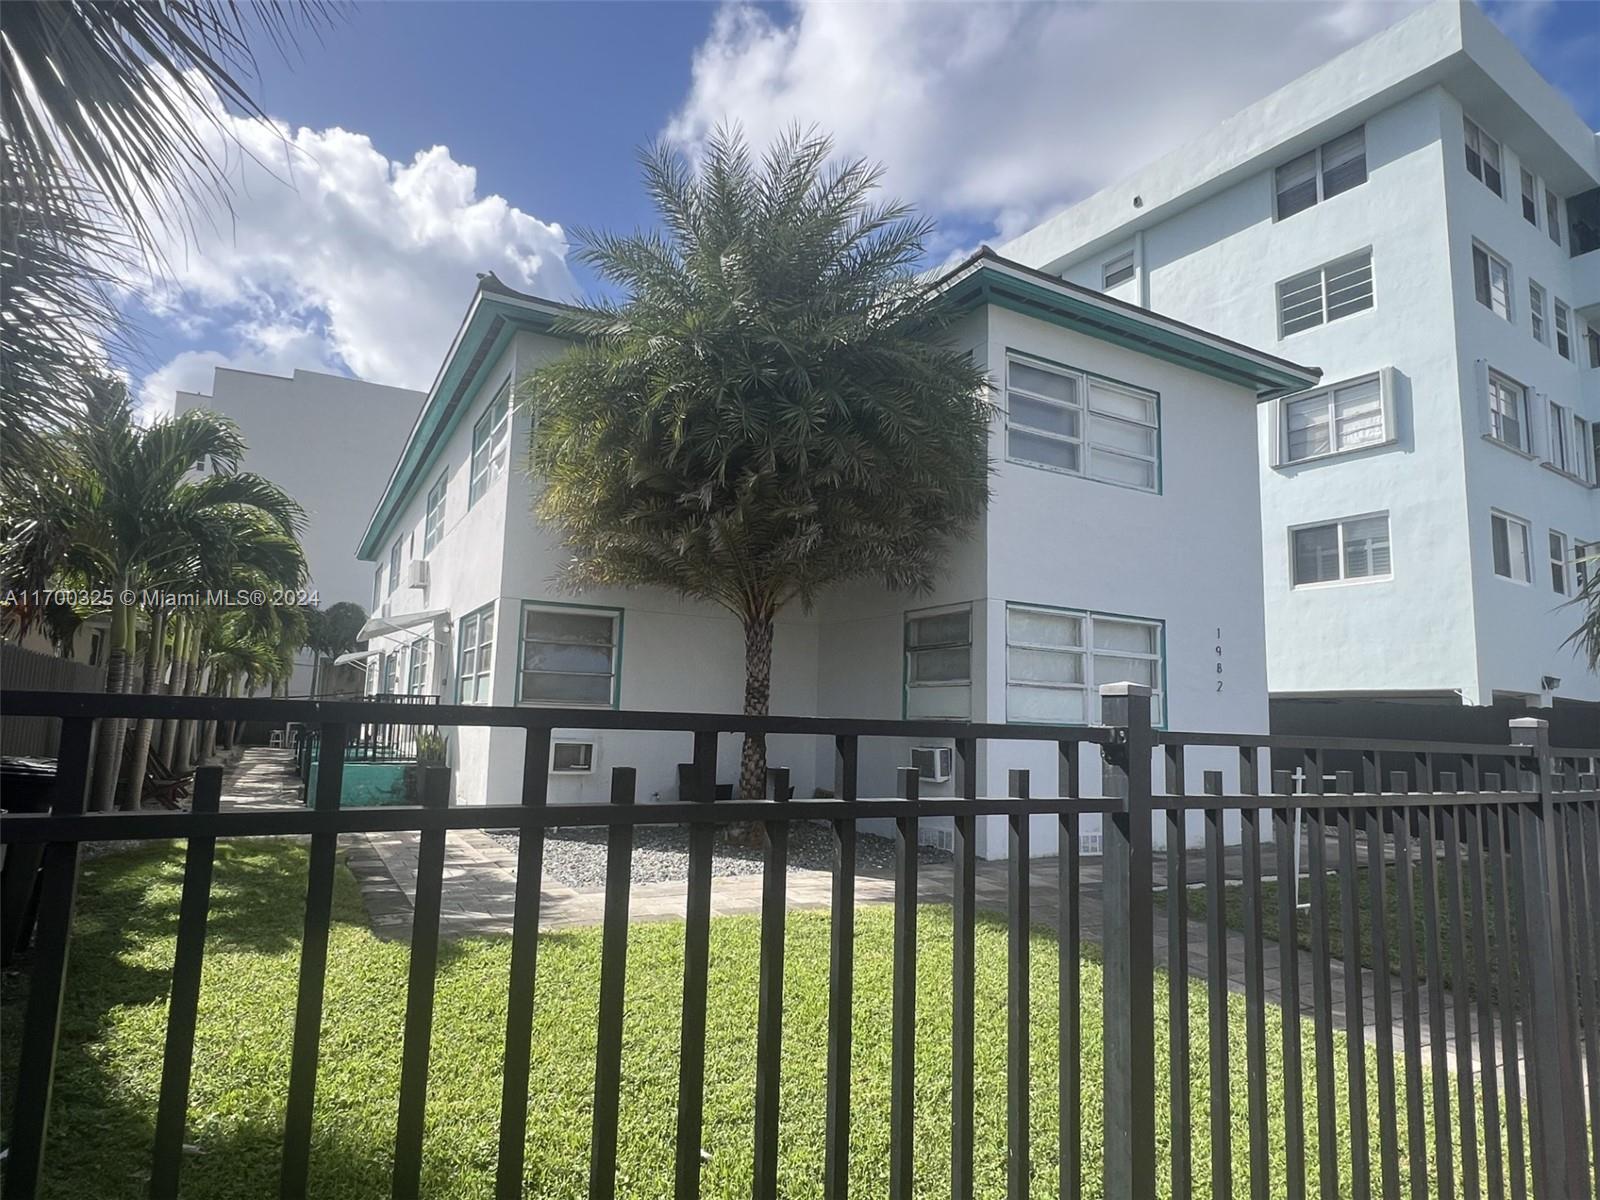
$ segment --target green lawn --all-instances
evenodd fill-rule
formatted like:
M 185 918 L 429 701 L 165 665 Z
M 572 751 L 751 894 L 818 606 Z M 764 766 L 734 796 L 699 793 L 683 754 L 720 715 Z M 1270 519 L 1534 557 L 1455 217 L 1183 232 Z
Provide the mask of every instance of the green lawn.
M 84 873 L 57 1078 L 46 1196 L 72 1198 L 144 1195 L 181 875 L 181 850 L 161 845 L 94 861 Z M 258 841 L 220 846 L 187 1137 L 203 1152 L 185 1159 L 184 1196 L 228 1200 L 274 1196 L 297 970 L 306 854 L 296 845 Z M 388 1195 L 408 949 L 370 935 L 353 878 L 341 867 L 337 880 L 311 1187 L 318 1200 Z M 485 938 L 446 945 L 439 978 L 425 1156 L 425 1193 L 443 1198 L 492 1194 L 509 945 Z M 597 930 L 548 936 L 541 942 L 527 1163 L 528 1196 L 585 1196 L 600 938 Z M 683 927 L 665 923 L 634 926 L 630 943 L 619 1192 L 636 1198 L 670 1195 Z M 713 923 L 707 1071 L 705 1194 L 716 1197 L 749 1194 L 758 923 L 730 917 Z M 817 1196 L 823 1160 L 827 915 L 796 912 L 789 923 L 782 1095 L 781 1193 Z M 886 1188 L 892 912 L 862 909 L 858 921 L 851 1165 L 854 1195 L 882 1196 Z M 930 906 L 920 913 L 917 1187 L 922 1196 L 947 1195 L 949 1116 L 949 910 Z M 978 927 L 978 1194 L 1002 1194 L 1005 1168 L 1005 930 L 987 921 Z M 1034 1195 L 1056 1196 L 1056 948 L 1041 930 L 1033 935 Z M 1098 1196 L 1101 1131 L 1101 973 L 1096 962 L 1082 965 L 1086 1192 Z M 1208 1163 L 1209 1098 L 1204 994 L 1198 983 L 1190 993 L 1195 1162 Z M 1247 1195 L 1243 1004 L 1235 997 L 1230 1057 L 1236 1195 Z M 1282 1095 L 1277 1014 L 1269 1014 L 1269 1092 L 1275 1171 L 1271 1194 L 1281 1194 Z M 6 979 L 1 1050 L 8 1091 L 23 998 L 15 977 Z M 1165 1062 L 1159 1062 L 1156 1162 L 1166 1190 L 1168 1114 Z M 1314 1130 L 1310 1032 L 1305 1026 L 1307 1129 Z M 1165 979 L 1157 987 L 1158 1045 L 1166 1045 Z
M 1440 978 L 1445 989 L 1454 990 L 1457 976 L 1452 957 L 1453 929 L 1444 864 L 1441 860 L 1434 871 L 1440 948 Z M 1474 940 L 1480 908 L 1466 860 L 1461 863 L 1464 963 L 1469 997 L 1479 994 Z M 1397 893 L 1398 866 L 1390 862 L 1385 868 L 1387 970 L 1396 977 L 1402 975 L 1399 941 L 1400 920 Z M 1364 967 L 1376 968 L 1369 869 L 1358 867 L 1357 891 L 1361 962 Z M 1498 1005 L 1497 984 L 1514 981 L 1519 977 L 1516 964 L 1498 965 L 1499 945 L 1493 908 L 1498 897 L 1486 879 L 1485 895 L 1491 907 L 1484 928 L 1492 968 L 1489 973 L 1491 998 Z M 1342 878 L 1336 872 L 1326 876 L 1329 954 L 1341 961 L 1345 953 Z M 1410 864 L 1413 901 L 1413 925 L 1417 982 L 1424 983 L 1428 977 L 1421 866 L 1414 862 Z M 1275 943 L 1278 939 L 1279 904 L 1277 880 L 1262 880 L 1264 936 Z M 1224 889 L 1225 922 L 1231 930 L 1243 930 L 1243 885 L 1233 880 Z M 1310 882 L 1302 879 L 1297 924 L 1298 945 L 1308 951 L 1311 945 Z M 1203 887 L 1191 887 L 1186 894 L 1191 918 L 1204 921 L 1207 914 L 1207 893 Z M 1157 894 L 1157 906 L 1165 906 L 1165 892 Z

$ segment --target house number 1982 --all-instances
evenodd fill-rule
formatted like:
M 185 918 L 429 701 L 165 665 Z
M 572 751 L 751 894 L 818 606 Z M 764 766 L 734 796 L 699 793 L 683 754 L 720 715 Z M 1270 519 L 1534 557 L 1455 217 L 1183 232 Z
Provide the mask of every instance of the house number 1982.
M 1224 671 L 1222 633 L 1222 629 L 1218 626 L 1215 631 L 1215 673 L 1216 677 L 1215 684 L 1216 693 L 1221 693 L 1224 688 L 1224 682 L 1223 675 Z

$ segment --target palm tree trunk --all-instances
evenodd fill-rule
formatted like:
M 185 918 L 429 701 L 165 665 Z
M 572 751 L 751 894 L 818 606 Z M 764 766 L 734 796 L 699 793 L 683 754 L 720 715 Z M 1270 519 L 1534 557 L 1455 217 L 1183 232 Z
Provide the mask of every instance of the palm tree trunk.
M 99 811 L 109 811 L 113 808 L 121 762 L 125 722 L 117 718 L 102 718 L 98 739 L 94 777 L 93 808 Z M 120 599 L 125 586 L 119 585 L 111 613 L 105 692 L 111 694 L 127 692 L 130 673 L 130 633 L 132 629 L 131 610 Z
M 173 647 L 168 678 L 165 685 L 165 695 L 172 696 L 182 694 L 184 678 L 187 662 L 187 650 L 188 640 L 191 635 L 191 622 L 180 612 L 174 623 Z M 167 718 L 162 723 L 158 756 L 169 770 L 173 768 L 177 737 L 178 723 L 175 719 Z
M 154 718 L 142 718 L 137 723 L 126 803 L 127 808 L 138 810 L 142 805 L 145 777 L 155 725 Z M 140 692 L 147 695 L 156 691 L 160 682 L 160 673 L 164 663 L 164 649 L 167 621 L 166 610 L 157 610 L 152 616 Z
M 207 763 L 215 756 L 216 750 L 217 721 L 208 719 L 202 726 L 201 748 L 197 763 Z M 223 679 L 213 671 L 209 673 L 205 694 L 215 698 L 221 696 Z
M 774 626 L 770 616 L 745 619 L 746 673 L 743 713 L 748 716 L 765 716 L 769 713 Z M 756 800 L 765 798 L 767 765 L 765 734 L 746 734 L 742 745 L 739 794 L 741 799 Z

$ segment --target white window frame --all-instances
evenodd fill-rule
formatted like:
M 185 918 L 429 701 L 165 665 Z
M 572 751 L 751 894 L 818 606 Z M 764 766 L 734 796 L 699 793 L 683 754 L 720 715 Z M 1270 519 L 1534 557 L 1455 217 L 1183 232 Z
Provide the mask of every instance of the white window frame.
M 493 673 L 493 654 L 497 630 L 495 605 L 491 603 L 465 615 L 458 621 L 456 655 L 458 704 L 487 704 L 491 702 Z M 472 670 L 465 669 L 469 652 L 472 656 Z
M 1574 591 L 1581 594 L 1587 586 L 1592 571 L 1600 571 L 1600 542 L 1591 541 L 1586 542 L 1573 539 L 1573 573 Z
M 1376 289 L 1371 246 L 1279 281 L 1275 286 L 1279 338 L 1283 339 L 1376 307 Z M 1303 319 L 1309 312 L 1289 318 L 1285 310 L 1285 296 L 1293 295 L 1302 297 L 1295 302 L 1303 306 L 1310 303 L 1312 288 L 1316 291 L 1316 319 L 1307 323 Z M 1349 280 L 1365 272 L 1366 302 L 1351 308 L 1342 293 L 1350 291 Z M 1342 311 L 1334 312 L 1335 307 L 1341 307 Z
M 1475 298 L 1479 304 L 1509 323 L 1515 323 L 1513 294 L 1515 277 L 1509 262 L 1481 242 L 1474 240 L 1472 244 L 1473 263 L 1472 268 Z M 1497 267 L 1503 276 L 1503 285 L 1500 294 L 1503 299 L 1503 308 L 1496 306 L 1496 291 L 1495 276 Z M 1485 264 L 1482 278 L 1486 289 L 1480 293 L 1479 286 L 1478 260 L 1481 255 Z
M 1559 247 L 1563 244 L 1561 228 L 1561 200 L 1557 193 L 1551 190 L 1546 182 L 1544 189 L 1546 232 L 1552 242 Z
M 1391 372 L 1385 370 L 1345 380 L 1303 393 L 1283 398 L 1277 405 L 1277 449 L 1276 466 L 1299 465 L 1367 450 L 1392 443 L 1395 438 Z M 1375 383 L 1378 388 L 1379 426 L 1377 438 L 1339 446 L 1338 403 L 1342 394 Z M 1302 407 L 1315 407 L 1319 401 L 1326 409 L 1326 419 L 1329 436 L 1329 449 L 1296 457 L 1291 452 L 1290 410 Z
M 374 571 L 373 593 L 372 607 L 375 612 L 381 603 L 383 595 L 383 566 L 380 562 Z
M 592 774 L 594 769 L 594 759 L 595 743 L 591 740 L 564 738 L 552 741 L 549 773 L 553 775 L 567 775 Z M 559 766 L 556 761 L 562 748 L 582 748 L 587 750 L 587 760 L 583 766 Z
M 1558 298 L 1553 298 L 1553 324 L 1555 332 L 1554 345 L 1557 352 L 1560 356 L 1570 361 L 1574 359 L 1572 348 L 1572 320 L 1570 307 Z
M 1545 289 L 1535 281 L 1530 278 L 1528 282 L 1529 290 L 1529 304 L 1530 330 L 1534 339 L 1542 344 L 1549 344 L 1549 335 L 1547 311 L 1548 299 Z
M 1108 259 L 1102 265 L 1102 290 L 1109 290 L 1135 278 L 1137 268 L 1134 249 L 1129 249 Z
M 384 653 L 381 660 L 381 672 L 379 694 L 389 696 L 398 695 L 400 672 L 400 650 Z
M 1552 590 L 1564 597 L 1570 594 L 1571 573 L 1568 556 L 1569 540 L 1565 534 L 1555 529 L 1548 529 L 1548 542 L 1549 563 Z
M 475 423 L 473 429 L 470 465 L 469 510 L 486 494 L 490 487 L 505 471 L 511 415 L 510 390 L 511 386 L 509 376 L 496 391 L 493 398 Z
M 1007 461 L 1038 469 L 1157 494 L 1162 485 L 1160 395 L 1154 391 L 1018 353 L 1008 353 L 1006 363 Z M 1074 469 L 1029 458 L 1024 451 L 1012 452 L 1012 429 L 1025 435 L 1077 446 L 1078 468 Z M 1075 416 L 1078 430 L 1077 436 L 1026 424 L 1015 417 L 1008 397 L 1014 393 L 1033 403 Z M 1074 381 L 1074 402 L 1049 396 L 1012 383 L 1013 364 Z M 1098 441 L 1094 432 L 1102 423 L 1105 427 L 1147 431 L 1155 453 L 1147 455 L 1129 447 Z M 1097 473 L 1099 455 L 1149 466 L 1150 486 Z M 1096 393 L 1110 393 L 1147 406 L 1149 421 L 1095 407 Z
M 425 695 L 431 681 L 429 676 L 430 656 L 430 637 L 425 635 L 412 640 L 408 649 L 406 689 L 408 695 Z
M 1464 117 L 1466 163 L 1468 171 L 1498 197 L 1504 198 L 1502 147 L 1499 142 L 1482 131 L 1478 125 L 1469 118 Z M 1479 160 L 1479 167 L 1475 170 L 1473 166 L 1474 156 Z M 1494 177 L 1493 183 L 1488 177 L 1491 170 Z
M 947 714 L 958 714 L 953 719 L 969 719 L 971 714 L 972 668 L 974 637 L 974 615 L 971 603 L 908 611 L 903 616 L 903 686 L 902 715 L 916 719 L 938 719 Z M 923 652 L 966 650 L 967 677 L 935 680 L 918 680 L 916 657 Z M 923 620 L 958 615 L 965 615 L 967 626 L 965 640 L 949 640 L 922 642 L 913 642 L 913 626 Z M 928 701 L 926 708 L 913 700 Z
M 524 600 L 519 613 L 516 701 L 520 705 L 539 707 L 616 708 L 620 701 L 620 689 L 623 609 L 607 607 L 553 604 Z M 532 669 L 527 666 L 527 648 L 530 644 L 539 645 L 581 644 L 589 647 L 596 643 L 576 643 L 568 639 L 546 633 L 542 637 L 529 638 L 530 617 L 540 614 L 567 615 L 610 620 L 609 669 L 607 673 Z M 576 676 L 608 679 L 607 698 L 603 701 L 589 701 L 533 696 L 529 695 L 528 676 Z
M 1384 510 L 1341 518 L 1301 524 L 1289 527 L 1289 578 L 1291 590 L 1297 591 L 1321 588 L 1385 582 L 1393 579 L 1394 548 L 1389 512 Z M 1363 521 L 1380 519 L 1384 520 L 1389 558 L 1389 569 L 1382 573 L 1371 572 L 1363 575 L 1350 575 L 1347 554 L 1347 526 Z M 1296 540 L 1299 535 L 1332 528 L 1336 534 L 1336 551 L 1339 574 L 1336 578 L 1299 582 L 1296 576 L 1297 559 Z
M 427 557 L 443 538 L 448 486 L 448 471 L 445 471 L 430 489 L 426 499 L 423 557 Z
M 1493 440 L 1525 454 L 1531 453 L 1530 393 L 1528 388 L 1491 368 L 1487 375 L 1488 387 L 1489 425 L 1488 436 Z M 1507 398 L 1515 410 L 1512 415 L 1517 425 L 1517 439 L 1505 437 L 1505 416 Z
M 1366 149 L 1363 124 L 1318 146 L 1277 167 L 1273 174 L 1274 197 L 1273 201 L 1274 221 L 1283 221 L 1367 182 Z M 1361 179 L 1329 193 L 1327 177 L 1328 167 L 1326 161 L 1329 148 L 1353 135 L 1359 135 L 1361 142 Z M 1283 173 L 1293 167 L 1303 168 L 1309 158 L 1312 176 L 1303 182 L 1313 182 L 1315 195 L 1310 202 L 1287 213 L 1283 211 L 1282 199 L 1286 192 L 1282 182 Z M 1353 156 L 1343 162 L 1335 164 L 1336 168 L 1355 161 Z
M 1547 409 L 1548 431 L 1548 455 L 1546 461 L 1557 470 L 1569 474 L 1576 474 L 1574 458 L 1572 414 L 1568 407 L 1550 400 Z
M 1007 721 L 1029 724 L 1078 724 L 1073 722 L 1043 720 L 1036 717 L 1012 716 L 1012 687 L 1080 693 L 1085 723 L 1098 723 L 1101 718 L 1099 688 L 1104 683 L 1122 682 L 1118 679 L 1099 679 L 1096 670 L 1096 660 L 1101 657 L 1134 659 L 1153 663 L 1151 709 L 1153 724 L 1165 725 L 1166 640 L 1165 622 L 1159 619 L 1088 610 L 1009 602 L 1005 606 Z M 1054 683 L 1014 678 L 1010 651 L 1014 650 L 1081 656 L 1083 683 Z M 1013 640 L 1010 615 L 1013 611 L 1036 613 L 1058 618 L 1074 618 L 1081 621 L 1082 642 L 1076 647 Z M 1146 627 L 1154 632 L 1154 653 L 1121 649 L 1096 649 L 1094 629 L 1095 621 Z
M 1572 444 L 1573 467 L 1571 473 L 1582 482 L 1592 485 L 1596 483 L 1594 452 L 1594 430 L 1590 421 L 1573 413 L 1572 418 L 1573 431 Z
M 1532 546 L 1532 524 L 1526 520 L 1501 510 L 1491 510 L 1491 556 L 1490 565 L 1495 576 L 1525 586 L 1531 586 L 1533 565 Z M 1507 573 L 1502 573 L 1494 559 L 1495 530 L 1497 525 L 1504 526 L 1507 549 Z M 1512 536 L 1514 532 L 1520 533 L 1522 576 L 1515 573 L 1517 562 Z
M 388 595 L 392 595 L 398 589 L 404 558 L 405 534 L 400 534 L 392 545 L 389 553 L 388 582 Z
M 1539 182 L 1537 176 L 1525 166 L 1520 166 L 1521 195 L 1521 212 L 1524 219 L 1536 228 L 1540 228 Z

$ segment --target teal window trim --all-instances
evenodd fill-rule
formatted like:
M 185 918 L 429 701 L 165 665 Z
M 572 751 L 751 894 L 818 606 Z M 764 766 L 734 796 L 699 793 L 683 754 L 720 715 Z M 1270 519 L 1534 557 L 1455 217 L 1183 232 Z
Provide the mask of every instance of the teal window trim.
M 488 493 L 489 489 L 505 472 L 505 461 L 509 455 L 509 445 L 513 408 L 511 395 L 512 378 L 509 372 L 492 393 L 492 397 L 473 425 L 469 462 L 469 510 Z M 503 403 L 504 411 L 498 412 Z
M 968 691 L 968 711 L 966 718 L 947 718 L 953 720 L 972 720 L 972 690 L 974 686 L 972 675 L 972 653 L 977 636 L 974 624 L 976 604 L 973 600 L 906 610 L 902 611 L 902 700 L 901 719 L 909 719 L 909 700 L 913 686 L 927 689 L 965 687 Z M 908 642 L 910 624 L 914 619 L 964 611 L 968 617 L 968 677 L 965 684 L 954 683 L 913 685 L 910 678 L 912 648 Z
M 539 707 L 565 707 L 620 708 L 623 662 L 625 610 L 619 607 L 554 601 L 525 600 L 521 602 L 518 615 L 515 704 Z M 596 615 L 605 614 L 613 617 L 612 676 L 611 696 L 608 704 L 563 703 L 525 698 L 523 694 L 523 646 L 526 639 L 527 613 L 531 609 Z
M 1154 488 L 1147 488 L 1139 485 L 1092 476 L 1084 469 L 1073 471 L 1012 457 L 1009 452 L 1010 411 L 1006 407 L 1003 435 L 1007 436 L 1007 444 L 1002 448 L 1005 461 L 1033 469 L 1157 496 L 1164 495 L 1164 451 L 1163 404 L 1161 392 L 1157 389 L 1080 367 L 1008 345 L 1004 350 L 1004 362 L 1014 358 L 1030 361 L 1055 370 L 1102 382 L 1150 397 L 1153 401 L 1155 413 L 1154 435 Z M 1082 415 L 1081 453 L 1087 453 L 1091 447 L 1087 432 L 1089 412 L 1087 394 L 1079 408 Z M 999 391 L 1003 394 L 1008 390 L 1009 378 L 1001 378 Z
M 447 514 L 448 482 L 449 472 L 445 470 L 428 492 L 425 505 L 423 558 L 426 558 L 444 537 L 444 523 Z
M 487 672 L 481 671 L 481 657 L 477 654 L 482 648 L 481 621 L 484 616 L 494 617 L 497 603 L 492 601 L 463 615 L 456 623 L 455 655 L 456 677 L 454 692 L 457 702 L 463 704 L 488 704 L 490 699 L 465 699 L 463 692 L 465 677 L 463 665 L 467 648 L 465 634 L 469 622 L 475 622 L 473 648 L 475 656 L 474 680 L 487 673 L 491 696 L 493 680 L 493 650 L 500 631 L 497 627 L 491 630 L 489 645 L 490 665 Z
M 1168 684 L 1168 659 L 1167 624 L 1165 619 L 1144 615 L 1016 600 L 1003 600 L 1002 652 L 1009 653 L 1009 612 L 1013 607 L 1082 617 L 1090 619 L 1099 618 L 1136 622 L 1156 627 L 1161 701 L 1161 720 L 1152 722 L 1153 728 L 1164 729 L 1169 727 L 1171 694 Z M 1092 658 L 1096 652 L 1092 645 L 1092 637 L 1086 629 L 1084 649 L 1086 676 L 1092 673 Z M 1077 727 L 1076 723 L 1039 720 L 1026 723 Z M 1086 694 L 1098 695 L 1098 683 L 1086 681 Z M 1010 688 L 1009 662 L 1005 669 L 1005 688 Z M 1006 720 L 1010 721 L 1008 706 Z

